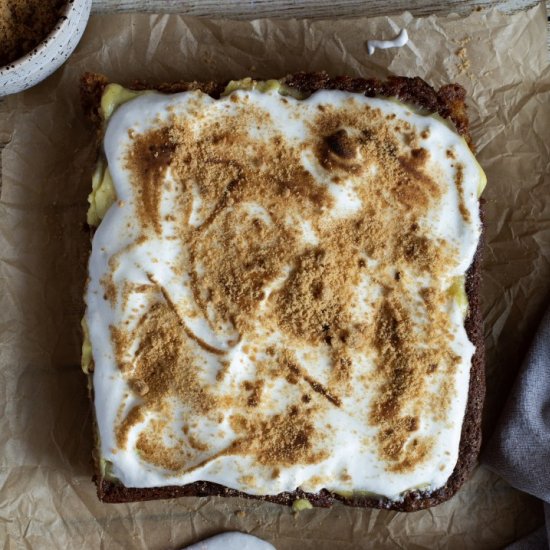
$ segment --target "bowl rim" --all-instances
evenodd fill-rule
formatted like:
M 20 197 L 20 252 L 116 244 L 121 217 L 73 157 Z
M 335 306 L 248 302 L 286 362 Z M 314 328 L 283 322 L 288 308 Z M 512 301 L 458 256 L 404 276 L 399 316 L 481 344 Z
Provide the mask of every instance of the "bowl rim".
M 47 45 L 55 39 L 67 26 L 71 24 L 70 17 L 76 9 L 79 4 L 87 4 L 86 0 L 66 0 L 65 4 L 57 22 L 51 31 L 32 49 L 21 57 L 5 65 L 0 65 L 0 75 L 5 76 L 15 69 L 23 67 L 32 60 L 40 53 L 45 51 Z

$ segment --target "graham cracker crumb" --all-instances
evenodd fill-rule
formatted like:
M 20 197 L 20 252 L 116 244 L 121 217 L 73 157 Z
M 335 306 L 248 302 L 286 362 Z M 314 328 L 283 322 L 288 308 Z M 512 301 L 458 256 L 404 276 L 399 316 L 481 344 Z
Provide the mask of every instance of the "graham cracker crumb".
M 158 183 L 167 169 L 170 165 L 175 147 L 170 138 L 168 128 L 162 128 L 149 132 L 147 136 L 137 135 L 132 136 L 134 145 L 129 154 L 127 161 L 128 166 L 136 179 L 136 187 L 138 191 L 138 214 L 143 225 L 153 227 L 156 231 L 160 232 L 159 212 L 161 187 Z
M 459 196 L 459 210 L 461 215 L 465 222 L 469 222 L 471 218 L 470 219 L 470 214 L 465 204 L 464 189 L 463 185 L 464 179 L 464 168 L 462 164 L 456 164 L 456 171 L 455 182 Z
M 454 52 L 458 59 L 456 66 L 458 70 L 459 74 L 466 74 L 471 77 L 473 76 L 470 71 L 471 64 L 466 47 L 472 40 L 468 37 L 462 39 L 458 42 L 459 46 Z
M 314 449 L 314 430 L 312 419 L 313 409 L 305 409 L 295 406 L 291 406 L 282 414 L 278 414 L 266 420 L 261 419 L 256 421 L 241 417 L 234 417 L 232 423 L 235 432 L 243 434 L 243 437 L 233 444 L 230 452 L 243 452 L 254 455 L 260 464 L 268 466 L 288 466 L 298 464 L 314 464 L 326 458 L 326 451 Z

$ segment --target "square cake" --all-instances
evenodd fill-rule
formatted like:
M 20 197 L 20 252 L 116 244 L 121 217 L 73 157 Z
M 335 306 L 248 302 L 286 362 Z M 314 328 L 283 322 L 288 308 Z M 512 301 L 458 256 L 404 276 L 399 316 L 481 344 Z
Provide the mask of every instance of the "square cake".
M 479 198 L 486 179 L 472 151 L 462 87 L 448 84 L 437 92 L 420 79 L 394 78 L 384 81 L 301 73 L 278 80 L 119 86 L 98 75 L 85 74 L 82 81 L 84 107 L 98 130 L 99 156 L 89 199 L 88 223 L 93 234 L 85 299 L 83 369 L 88 373 L 95 414 L 98 497 L 111 502 L 189 495 L 244 495 L 302 507 L 330 505 L 335 499 L 351 505 L 413 510 L 437 504 L 453 495 L 473 467 L 479 448 L 483 377 L 483 345 L 478 295 L 480 238 L 482 233 Z

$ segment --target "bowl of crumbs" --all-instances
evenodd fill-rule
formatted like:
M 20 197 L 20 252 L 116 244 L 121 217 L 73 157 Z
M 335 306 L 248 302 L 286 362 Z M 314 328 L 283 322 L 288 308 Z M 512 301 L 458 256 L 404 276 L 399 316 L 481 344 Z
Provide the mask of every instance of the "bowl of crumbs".
M 30 88 L 50 75 L 64 63 L 75 49 L 85 29 L 90 13 L 92 0 L 0 0 L 0 96 L 12 94 Z

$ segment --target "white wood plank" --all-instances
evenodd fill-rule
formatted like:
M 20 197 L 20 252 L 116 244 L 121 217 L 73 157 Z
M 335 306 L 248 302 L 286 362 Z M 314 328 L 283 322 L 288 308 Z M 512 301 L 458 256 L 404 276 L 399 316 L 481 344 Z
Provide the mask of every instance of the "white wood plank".
M 239 19 L 246 19 L 262 17 L 298 17 L 323 18 L 336 16 L 379 15 L 390 14 L 408 10 L 417 15 L 425 15 L 455 12 L 464 13 L 476 8 L 498 7 L 508 13 L 534 6 L 539 0 L 417 0 L 413 2 L 402 0 L 395 0 L 391 2 L 384 0 L 196 0 L 185 1 L 179 0 L 93 0 L 93 11 L 97 13 L 133 11 L 167 13 L 180 13 L 188 15 L 207 17 L 227 17 Z
M 535 0 L 417 0 L 413 2 L 402 0 L 388 1 L 380 0 L 220 0 L 93 0 L 92 10 L 97 13 L 130 11 L 137 12 L 178 13 L 203 17 L 230 17 L 236 19 L 249 19 L 259 17 L 304 17 L 317 18 L 338 16 L 371 15 L 385 15 L 408 10 L 417 15 L 429 15 L 435 13 L 466 12 L 476 8 L 486 8 L 494 5 L 507 12 L 512 12 L 533 6 L 539 2 Z
M 248 19 L 266 17 L 278 18 L 305 17 L 315 19 L 319 18 L 386 15 L 407 10 L 417 16 L 434 14 L 465 13 L 477 8 L 496 7 L 507 13 L 513 13 L 520 10 L 527 9 L 537 4 L 539 0 L 419 0 L 412 2 L 405 0 L 394 0 L 390 3 L 386 0 L 217 0 L 93 0 L 92 11 L 98 13 L 146 12 L 151 13 L 179 13 L 191 16 L 217 18 L 224 17 L 236 19 Z M 550 21 L 549 19 L 547 46 L 550 57 Z M 546 0 L 546 7 L 550 14 L 550 0 Z

